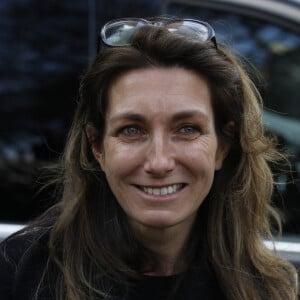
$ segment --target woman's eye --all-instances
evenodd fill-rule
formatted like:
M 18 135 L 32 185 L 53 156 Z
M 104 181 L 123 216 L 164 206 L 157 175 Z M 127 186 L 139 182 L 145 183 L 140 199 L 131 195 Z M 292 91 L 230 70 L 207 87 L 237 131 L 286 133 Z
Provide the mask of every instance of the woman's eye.
M 140 134 L 140 129 L 138 127 L 134 126 L 126 126 L 128 127 L 124 127 L 120 132 L 122 134 L 128 136 L 134 136 Z
M 184 134 L 191 135 L 197 133 L 201 132 L 200 131 L 198 127 L 191 125 L 187 125 L 182 127 L 181 127 L 179 131 L 179 132 Z

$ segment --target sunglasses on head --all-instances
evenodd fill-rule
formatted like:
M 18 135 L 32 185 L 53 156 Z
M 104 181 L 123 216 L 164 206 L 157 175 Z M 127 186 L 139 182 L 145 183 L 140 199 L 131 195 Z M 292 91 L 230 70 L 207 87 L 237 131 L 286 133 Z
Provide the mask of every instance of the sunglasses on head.
M 98 53 L 99 51 L 101 42 L 110 47 L 118 47 L 131 45 L 131 39 L 136 29 L 148 25 L 163 27 L 173 34 L 183 36 L 187 38 L 205 43 L 212 42 L 217 49 L 217 46 L 214 29 L 209 24 L 205 22 L 192 19 L 183 19 L 161 18 L 152 18 L 147 20 L 140 18 L 124 18 L 122 19 L 112 20 L 104 25 L 101 30 L 98 42 Z

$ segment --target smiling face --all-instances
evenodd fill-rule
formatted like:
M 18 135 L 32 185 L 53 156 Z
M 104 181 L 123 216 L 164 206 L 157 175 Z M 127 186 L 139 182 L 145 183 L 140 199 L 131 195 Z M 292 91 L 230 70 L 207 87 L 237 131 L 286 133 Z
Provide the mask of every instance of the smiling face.
M 211 189 L 215 171 L 220 169 L 228 147 L 218 143 L 214 125 L 214 116 L 211 103 L 210 91 L 206 80 L 193 72 L 182 68 L 151 68 L 127 72 L 116 79 L 111 86 L 108 92 L 109 103 L 106 115 L 106 128 L 102 146 L 93 145 L 93 152 L 106 176 L 111 189 L 120 205 L 123 209 L 132 225 L 161 228 L 180 226 L 190 227 L 194 220 L 199 207 Z

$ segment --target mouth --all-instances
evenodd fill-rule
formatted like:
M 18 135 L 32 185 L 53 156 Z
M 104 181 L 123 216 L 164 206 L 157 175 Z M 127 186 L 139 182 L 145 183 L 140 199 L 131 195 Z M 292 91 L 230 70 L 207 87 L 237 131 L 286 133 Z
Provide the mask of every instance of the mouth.
M 181 183 L 180 184 L 166 185 L 168 186 L 158 187 L 141 186 L 137 186 L 138 190 L 139 189 L 145 193 L 151 195 L 159 196 L 162 195 L 170 195 L 175 193 L 181 190 L 185 187 L 185 184 Z

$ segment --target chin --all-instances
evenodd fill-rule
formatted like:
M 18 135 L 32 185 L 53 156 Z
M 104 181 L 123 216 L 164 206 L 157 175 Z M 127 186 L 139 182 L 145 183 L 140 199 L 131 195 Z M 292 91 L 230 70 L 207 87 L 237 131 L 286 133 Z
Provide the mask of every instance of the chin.
M 170 216 L 162 215 L 158 216 L 147 216 L 143 218 L 140 222 L 141 223 L 145 226 L 151 227 L 154 228 L 166 228 L 174 226 L 180 223 L 180 221 L 178 218 Z
M 167 222 L 164 220 L 156 220 L 154 221 L 144 222 L 144 226 L 151 228 L 163 229 L 166 228 L 171 227 L 175 225 L 173 222 Z

